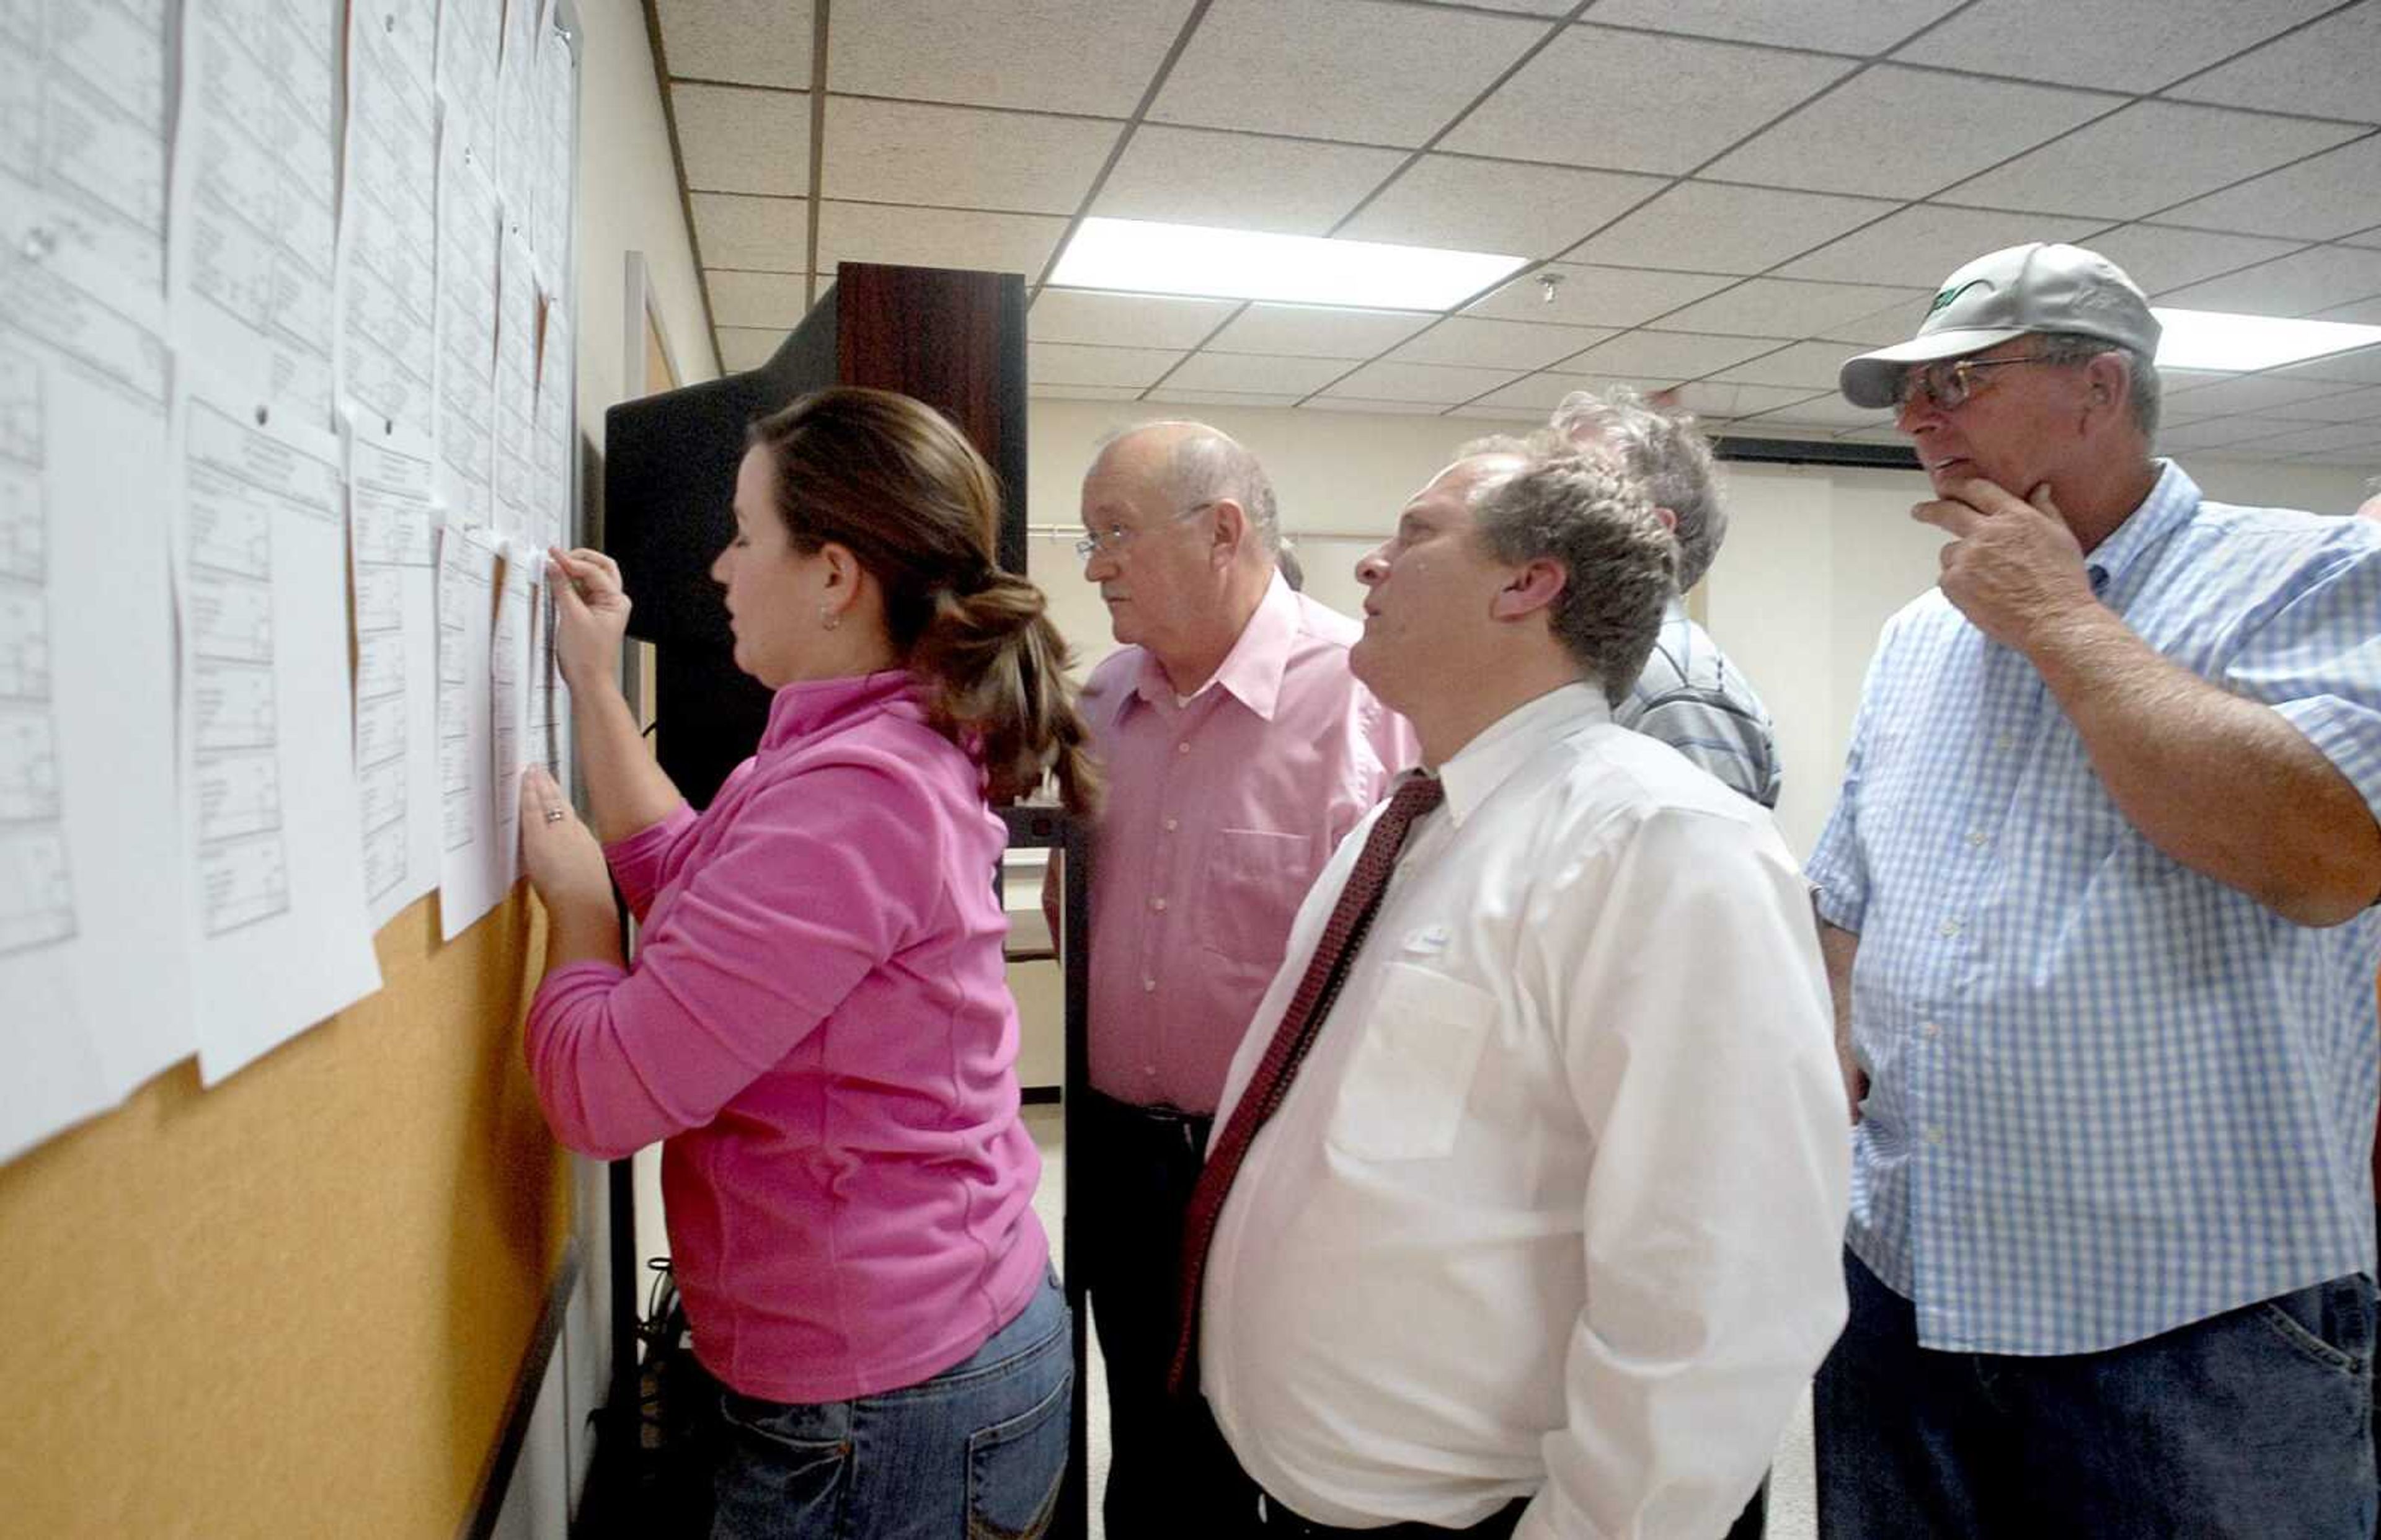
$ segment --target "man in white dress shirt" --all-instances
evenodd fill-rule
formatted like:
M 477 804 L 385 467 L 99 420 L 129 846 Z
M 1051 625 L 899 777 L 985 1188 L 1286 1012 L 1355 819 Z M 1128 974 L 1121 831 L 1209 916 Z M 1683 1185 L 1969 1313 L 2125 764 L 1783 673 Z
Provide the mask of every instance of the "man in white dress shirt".
M 1359 678 L 1413 724 L 1445 801 L 1412 823 L 1382 898 L 1285 1090 L 1265 1059 L 1381 811 L 1344 840 L 1298 914 L 1286 959 L 1230 1069 L 1210 1155 L 1212 1242 L 1185 1260 L 1202 1308 L 1191 1363 L 1230 1448 L 1264 1493 L 1252 1534 L 1717 1539 L 1747 1504 L 1801 1393 L 1845 1318 L 1839 1250 L 1847 1200 L 1846 1102 L 1833 1059 L 1829 998 L 1803 882 L 1767 814 L 1662 744 L 1611 722 L 1654 642 L 1675 575 L 1676 544 L 1638 486 L 1547 434 L 1469 450 L 1408 503 L 1393 537 L 1361 560 L 1366 627 L 1350 657 Z M 1257 1130 L 1232 1160 L 1234 1118 Z

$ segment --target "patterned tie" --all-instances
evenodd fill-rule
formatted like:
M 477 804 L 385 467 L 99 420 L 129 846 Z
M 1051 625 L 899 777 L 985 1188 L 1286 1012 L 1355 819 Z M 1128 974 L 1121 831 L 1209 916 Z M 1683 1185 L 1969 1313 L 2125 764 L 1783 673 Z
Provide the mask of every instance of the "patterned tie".
M 1328 1014 L 1354 954 L 1361 947 L 1412 823 L 1440 803 L 1443 785 L 1436 777 L 1417 773 L 1400 785 L 1372 830 L 1338 898 L 1299 986 L 1288 1005 L 1264 1057 L 1213 1146 L 1196 1183 L 1186 1214 L 1178 1345 L 1168 1377 L 1169 1389 L 1178 1397 L 1195 1387 L 1197 1330 L 1203 1271 L 1210 1245 L 1232 1182 L 1254 1138 L 1284 1099 L 1294 1076 Z

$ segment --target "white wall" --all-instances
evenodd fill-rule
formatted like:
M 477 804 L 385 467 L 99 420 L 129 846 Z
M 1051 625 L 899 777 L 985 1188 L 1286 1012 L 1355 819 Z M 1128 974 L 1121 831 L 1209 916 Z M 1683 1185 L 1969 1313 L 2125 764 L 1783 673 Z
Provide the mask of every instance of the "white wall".
M 1738 463 L 1724 466 L 1732 527 L 1722 556 L 1706 581 L 1707 620 L 1715 638 L 1754 683 L 1776 721 L 1786 781 L 1777 821 L 1797 854 L 1808 854 L 1830 809 L 1866 665 L 1884 620 L 1935 581 L 1942 536 L 1907 515 L 1929 493 L 1919 472 Z M 1302 534 L 1298 543 L 1311 593 L 1353 614 L 1361 592 L 1349 572 L 1355 559 L 1392 526 L 1398 508 L 1468 440 L 1517 423 L 1236 408 L 1204 409 L 1035 399 L 1031 414 L 1028 524 L 1062 529 L 1030 542 L 1031 572 L 1051 597 L 1053 614 L 1087 665 L 1113 649 L 1103 612 L 1068 543 L 1080 533 L 1078 490 L 1093 445 L 1105 431 L 1173 412 L 1208 422 L 1239 438 L 1262 458 L 1277 488 L 1284 529 Z M 2190 457 L 2185 466 L 2210 497 L 2343 512 L 2357 506 L 2365 471 L 2235 461 Z

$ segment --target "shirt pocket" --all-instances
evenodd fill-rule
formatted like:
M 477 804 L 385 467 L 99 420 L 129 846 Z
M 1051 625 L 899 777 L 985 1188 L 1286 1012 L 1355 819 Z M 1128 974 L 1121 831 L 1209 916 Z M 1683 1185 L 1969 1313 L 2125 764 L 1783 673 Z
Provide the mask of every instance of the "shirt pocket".
M 1312 840 L 1301 835 L 1243 829 L 1223 829 L 1212 836 L 1205 868 L 1201 874 L 1196 924 L 1203 945 L 1227 959 L 1270 972 L 1280 965 L 1295 913 L 1315 874 Z
M 1352 1055 L 1325 1139 L 1335 1150 L 1360 1160 L 1388 1161 L 1440 1158 L 1450 1153 L 1459 1138 L 1472 1083 L 1496 1019 L 1496 999 L 1490 992 L 1407 962 L 1386 966 L 1378 996 Z

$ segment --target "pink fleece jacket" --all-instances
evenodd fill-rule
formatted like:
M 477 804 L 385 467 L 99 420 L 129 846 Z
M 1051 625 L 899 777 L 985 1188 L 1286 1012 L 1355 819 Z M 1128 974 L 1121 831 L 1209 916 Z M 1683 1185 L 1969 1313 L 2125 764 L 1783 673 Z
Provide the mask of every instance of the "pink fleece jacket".
M 549 1121 L 564 1143 L 615 1159 L 665 1139 L 664 1180 L 675 1266 L 702 1363 L 730 1387 L 764 1399 L 807 1403 L 845 1399 L 914 1384 L 969 1356 L 1023 1307 L 1044 1273 L 1048 1243 L 1030 1205 L 1041 1166 L 1018 1114 L 1017 1021 L 1002 959 L 1007 923 L 991 879 L 1006 838 L 969 756 L 928 726 L 911 679 L 900 672 L 788 686 L 776 694 L 758 753 L 736 770 L 701 816 L 685 808 L 606 849 L 613 873 L 643 926 L 634 970 L 586 962 L 556 970 L 539 988 L 527 1026 L 528 1061 Z

